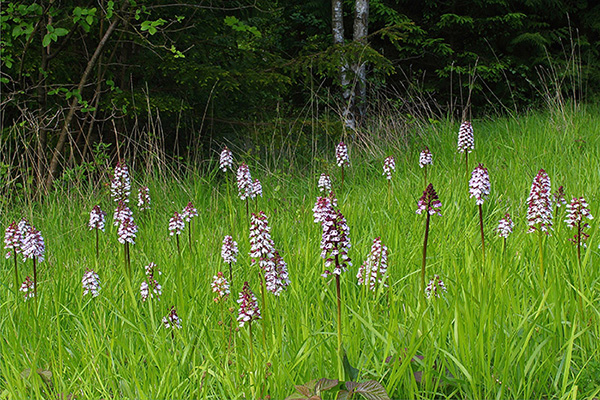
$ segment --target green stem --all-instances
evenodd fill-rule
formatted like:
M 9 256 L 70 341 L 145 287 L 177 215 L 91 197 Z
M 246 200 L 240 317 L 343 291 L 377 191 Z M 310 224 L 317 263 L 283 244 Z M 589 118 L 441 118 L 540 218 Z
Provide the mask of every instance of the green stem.
M 337 302 L 337 333 L 338 345 L 337 350 L 338 356 L 338 366 L 339 380 L 344 378 L 343 374 L 342 353 L 342 339 L 341 306 L 341 294 L 340 275 L 336 273 L 336 280 Z M 336 265 L 337 263 L 337 255 L 336 257 Z
M 465 150 L 465 162 L 466 172 L 467 178 L 469 177 L 468 160 L 468 152 L 469 151 Z
M 259 271 L 259 275 L 261 284 L 260 291 L 261 289 L 261 293 L 263 308 L 263 319 L 262 340 L 263 348 L 266 349 L 266 341 L 265 332 L 267 327 L 268 315 L 268 308 L 267 308 L 265 292 L 266 291 L 265 286 L 264 278 L 262 274 L 260 268 Z
M 18 272 L 17 255 L 16 251 L 17 250 L 13 249 L 14 259 L 15 279 L 15 293 L 18 297 L 18 293 L 20 286 Z
M 427 165 L 424 165 L 424 172 L 425 182 L 425 186 L 426 188 L 428 184 L 427 179 Z
M 578 297 L 580 309 L 582 320 L 585 320 L 583 304 L 583 292 L 584 288 L 583 283 L 583 275 L 581 257 L 581 221 L 578 221 L 578 225 L 577 230 L 578 228 L 577 239 L 577 248 L 578 266 L 579 288 L 580 293 Z
M 543 249 L 543 233 L 540 229 L 539 232 L 539 250 L 540 270 L 540 277 L 541 285 L 543 285 L 544 279 L 544 270 Z
M 483 259 L 483 263 L 485 263 L 485 251 L 484 234 L 483 217 L 482 210 L 482 206 L 480 203 L 479 208 L 480 230 L 481 231 L 482 251 Z
M 192 249 L 192 222 L 190 219 L 190 222 L 188 224 L 188 232 L 189 246 L 190 252 Z
M 428 237 L 430 222 L 430 215 L 428 211 L 427 213 L 424 240 L 422 257 L 421 280 L 421 294 L 420 298 L 424 298 L 425 294 L 425 279 L 426 259 L 427 249 Z
M 344 166 L 342 163 L 341 170 L 341 185 L 340 190 L 343 190 L 344 182 Z
M 96 229 L 96 259 L 98 262 L 99 258 L 99 229 Z
M 176 240 L 178 253 L 179 257 L 181 257 L 181 253 L 180 244 L 179 235 L 176 235 Z

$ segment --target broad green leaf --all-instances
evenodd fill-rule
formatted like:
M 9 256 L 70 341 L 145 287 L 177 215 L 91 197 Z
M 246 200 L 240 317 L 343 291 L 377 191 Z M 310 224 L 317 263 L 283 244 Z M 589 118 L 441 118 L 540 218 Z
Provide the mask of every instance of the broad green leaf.
M 54 32 L 57 36 L 63 36 L 67 35 L 69 31 L 67 29 L 63 28 L 56 28 Z
M 43 47 L 47 47 L 50 43 L 51 42 L 51 38 L 50 33 L 47 33 L 44 37 L 42 41 L 42 45 Z
M 368 400 L 390 400 L 390 399 L 385 389 L 379 382 L 371 380 L 372 381 L 367 381 L 358 383 L 354 382 L 346 382 L 346 388 L 352 393 L 357 393 L 359 394 Z

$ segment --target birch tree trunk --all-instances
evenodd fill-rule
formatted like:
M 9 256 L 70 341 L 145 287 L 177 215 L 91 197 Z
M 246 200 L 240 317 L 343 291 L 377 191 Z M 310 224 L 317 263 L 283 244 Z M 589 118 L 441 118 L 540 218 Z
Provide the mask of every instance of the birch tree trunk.
M 353 30 L 353 40 L 362 43 L 366 45 L 366 37 L 368 33 L 369 0 L 355 0 L 355 16 Z M 365 113 L 366 99 L 366 66 L 365 62 L 359 61 L 353 67 L 356 79 L 356 90 L 354 102 L 356 105 L 356 110 L 360 118 L 364 117 Z
M 343 105 L 342 116 L 346 127 L 353 129 L 355 128 L 355 120 L 352 112 L 353 104 L 353 93 L 348 76 L 348 71 L 349 67 L 347 62 L 343 61 L 340 67 L 340 78 L 344 103 Z M 333 45 L 344 45 L 343 5 L 343 0 L 332 0 L 332 23 Z

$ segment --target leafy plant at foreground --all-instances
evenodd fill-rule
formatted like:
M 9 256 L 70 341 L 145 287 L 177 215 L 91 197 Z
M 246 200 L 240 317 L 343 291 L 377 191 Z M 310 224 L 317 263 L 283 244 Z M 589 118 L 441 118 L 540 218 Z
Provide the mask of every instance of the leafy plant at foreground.
M 303 385 L 295 385 L 297 392 L 287 397 L 286 400 L 322 400 L 322 393 L 331 390 L 337 394 L 333 397 L 339 400 L 347 400 L 356 399 L 358 394 L 368 400 L 388 400 L 390 399 L 384 387 L 378 382 L 373 380 L 361 382 L 348 381 L 344 382 L 334 379 L 323 378 L 311 381 Z

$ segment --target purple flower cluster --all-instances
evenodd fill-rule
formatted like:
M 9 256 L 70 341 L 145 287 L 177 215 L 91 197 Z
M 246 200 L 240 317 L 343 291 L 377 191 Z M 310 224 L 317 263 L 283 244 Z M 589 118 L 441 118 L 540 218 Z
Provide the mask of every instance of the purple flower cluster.
M 271 237 L 267 217 L 262 211 L 257 215 L 253 213 L 251 217 L 250 240 L 251 249 L 250 254 L 253 264 L 258 264 L 264 272 L 266 288 L 275 295 L 279 295 L 289 284 L 287 266 L 279 254 L 275 249 L 274 243 Z
M 430 151 L 427 146 L 426 146 L 424 150 L 420 153 L 419 162 L 419 166 L 422 168 L 427 165 L 432 165 L 433 161 L 431 152 Z
M 31 298 L 35 297 L 35 288 L 34 283 L 28 275 L 25 280 L 19 289 L 19 291 L 23 293 L 24 295 L 24 300 L 26 301 Z
M 505 218 L 500 219 L 497 229 L 498 236 L 505 238 L 509 238 L 507 237 L 513 232 L 514 224 L 509 213 L 506 213 L 504 217 Z
M 124 220 L 128 218 L 133 218 L 133 214 L 132 210 L 122 201 L 119 201 L 118 205 L 113 214 L 113 222 L 114 226 L 118 226 L 121 225 Z
M 223 240 L 222 244 L 221 255 L 225 263 L 228 264 L 237 263 L 237 256 L 239 252 L 237 244 L 230 235 L 226 235 Z
M 348 149 L 346 144 L 342 142 L 341 142 L 337 145 L 336 150 L 336 162 L 339 167 L 345 166 L 349 166 L 350 164 L 348 153 Z
M 99 205 L 95 205 L 90 213 L 89 225 L 89 230 L 96 229 L 104 231 L 105 225 L 105 219 L 106 213 L 101 209 Z
M 4 248 L 9 251 L 5 254 L 7 259 L 13 256 L 13 252 L 18 255 L 21 251 L 21 244 L 22 238 L 21 231 L 17 223 L 13 221 L 8 227 L 5 232 L 4 240 L 5 246 Z
M 529 197 L 527 199 L 528 207 L 527 216 L 529 228 L 528 233 L 529 233 L 539 230 L 549 235 L 552 228 L 552 224 L 553 216 L 552 211 L 551 188 L 551 183 L 548 175 L 542 168 L 533 180 Z
M 85 271 L 82 278 L 83 296 L 90 294 L 94 297 L 96 297 L 99 295 L 100 285 L 100 280 L 98 274 L 94 270 L 90 269 Z
M 146 280 L 141 283 L 140 288 L 140 293 L 143 301 L 145 301 L 149 298 L 155 298 L 159 300 L 162 293 L 162 287 L 155 278 L 155 275 L 161 275 L 161 271 L 158 268 L 155 263 L 152 262 L 145 267 Z
M 567 205 L 567 202 L 565 196 L 564 187 L 562 186 L 561 185 L 553 195 L 554 199 L 554 203 L 557 207 L 561 207 L 561 205 Z
M 377 237 L 373 242 L 370 252 L 364 264 L 359 268 L 357 276 L 358 281 L 358 285 L 368 285 L 369 289 L 374 292 L 377 290 L 377 285 L 383 284 L 387 270 L 387 260 L 388 248 L 381 242 L 381 238 Z
M 163 317 L 162 321 L 165 327 L 165 328 L 180 329 L 181 329 L 181 319 L 178 317 L 176 309 L 173 305 L 168 315 L 164 317 Z
M 182 232 L 185 226 L 184 221 L 182 217 L 179 213 L 175 212 L 173 217 L 169 219 L 169 227 L 168 225 L 169 232 L 171 236 L 176 235 L 181 235 Z
M 253 197 L 254 185 L 248 166 L 243 162 L 238 169 L 237 174 L 238 195 L 242 201 Z
M 347 254 L 351 246 L 349 231 L 346 219 L 340 211 L 334 209 L 329 214 L 325 215 L 321 223 L 323 232 L 320 246 L 321 250 L 321 256 L 325 261 L 325 270 L 322 276 L 326 277 L 332 274 L 339 275 L 346 270 L 347 266 L 351 266 L 351 260 Z M 333 271 L 330 270 L 333 265 Z
M 458 145 L 457 145 L 459 153 L 466 153 L 464 152 L 470 153 L 474 148 L 474 138 L 473 129 L 472 125 L 470 121 L 464 121 L 461 125 L 459 129 L 458 138 Z
M 256 296 L 254 294 L 251 290 L 249 286 L 248 282 L 244 282 L 243 288 L 239 295 L 239 299 L 237 301 L 239 304 L 239 308 L 237 320 L 239 322 L 239 326 L 243 327 L 245 323 L 251 323 L 256 320 L 261 319 L 261 315 Z
M 420 214 L 424 211 L 432 215 L 437 214 L 442 217 L 441 210 L 442 205 L 436 192 L 431 183 L 430 183 L 419 200 L 418 203 L 418 207 L 416 211 L 417 214 Z
M 258 179 L 254 179 L 254 181 L 252 187 L 252 193 L 251 197 L 254 198 L 259 196 L 262 197 L 263 195 L 262 185 Z
M 213 276 L 213 282 L 211 283 L 212 291 L 218 295 L 214 300 L 217 303 L 227 299 L 227 298 L 230 293 L 230 286 L 227 280 L 223 275 L 223 273 L 219 271 L 217 275 Z
M 444 283 L 438 275 L 434 275 L 434 276 L 429 282 L 425 289 L 425 293 L 427 298 L 438 297 L 438 298 L 446 292 L 448 291 Z
M 129 201 L 129 198 L 131 187 L 130 177 L 128 168 L 125 163 L 118 162 L 116 166 L 114 171 L 113 178 L 111 181 L 111 195 L 116 203 L 122 201 L 126 203 Z
M 118 235 L 118 241 L 122 244 L 128 243 L 135 244 L 135 240 L 136 234 L 138 230 L 138 226 L 135 223 L 132 216 L 125 216 L 120 222 L 117 233 Z
M 220 154 L 220 168 L 224 173 L 228 170 L 232 170 L 233 168 L 233 159 L 232 152 L 225 146 L 221 153 Z
M 582 246 L 589 236 L 590 235 L 583 231 L 591 226 L 588 223 L 584 221 L 584 217 L 590 220 L 594 218 L 589 210 L 589 206 L 584 197 L 577 198 L 573 197 L 571 203 L 566 205 L 567 213 L 565 221 L 569 228 L 577 228 L 579 233 L 574 236 L 574 238 L 568 239 L 575 244 L 579 241 Z
M 192 202 L 188 202 L 188 203 L 184 208 L 182 211 L 181 216 L 185 222 L 190 222 L 192 218 L 196 217 L 199 215 L 197 209 L 193 206 Z
M 384 160 L 383 169 L 383 175 L 386 176 L 386 179 L 391 181 L 392 177 L 392 171 L 395 171 L 396 167 L 395 162 L 395 160 L 393 156 L 389 156 Z
M 324 174 L 321 174 L 319 179 L 318 184 L 319 191 L 323 192 L 327 192 L 326 193 L 331 191 L 331 185 L 332 187 L 330 176 L 327 174 L 322 173 Z
M 34 226 L 30 226 L 28 230 L 22 235 L 21 249 L 24 259 L 31 259 L 35 258 L 38 262 L 44 261 L 45 245 L 44 240 L 40 232 Z
M 138 201 L 137 205 L 140 211 L 150 210 L 151 208 L 151 201 L 149 188 L 146 186 L 144 186 L 139 188 L 138 193 Z
M 477 167 L 473 170 L 471 178 L 469 182 L 469 187 L 470 197 L 476 199 L 476 205 L 482 205 L 485 199 L 489 196 L 490 190 L 490 183 L 488 170 L 480 162 Z

